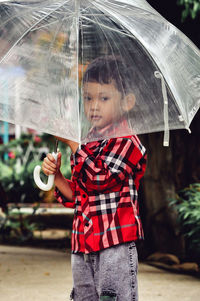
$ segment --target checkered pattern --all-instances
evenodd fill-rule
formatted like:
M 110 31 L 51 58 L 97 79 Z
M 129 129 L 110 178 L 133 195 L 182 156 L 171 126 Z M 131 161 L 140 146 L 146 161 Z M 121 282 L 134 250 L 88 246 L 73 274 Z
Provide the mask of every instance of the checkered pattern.
M 118 192 L 111 192 L 113 193 L 102 194 L 95 196 L 95 201 L 90 203 L 90 207 L 91 215 L 101 215 L 115 213 L 117 209 L 117 206 L 120 200 L 120 193 Z
M 56 197 L 64 206 L 68 207 L 75 208 L 72 235 L 72 249 L 73 253 L 80 252 L 88 253 L 96 251 L 121 243 L 138 239 L 143 238 L 143 234 L 141 222 L 139 215 L 138 196 L 139 181 L 144 173 L 146 165 L 146 158 L 145 149 L 140 142 L 137 136 L 128 136 L 130 137 L 115 138 L 108 140 L 103 140 L 96 142 L 91 142 L 84 145 L 71 157 L 72 175 L 72 180 L 68 181 L 73 191 L 74 198 L 72 202 L 68 201 L 56 188 Z

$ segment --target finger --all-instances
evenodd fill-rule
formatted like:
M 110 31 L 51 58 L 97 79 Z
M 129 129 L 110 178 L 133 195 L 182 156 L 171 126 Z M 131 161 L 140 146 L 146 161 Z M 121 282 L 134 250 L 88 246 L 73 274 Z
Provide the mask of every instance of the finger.
M 61 159 L 62 155 L 62 153 L 60 152 L 58 152 L 58 158 Z
M 47 164 L 46 165 L 44 161 L 42 165 L 42 171 L 43 169 L 44 173 L 53 174 L 55 174 L 57 170 L 56 167 L 52 167 Z
M 52 166 L 48 164 L 47 164 L 44 162 L 43 161 L 42 168 L 43 169 L 48 170 L 50 172 L 54 172 L 52 173 L 56 172 L 56 167 L 55 163 L 54 166 Z
M 48 169 L 44 167 L 42 168 L 44 169 L 42 169 L 45 175 L 49 176 L 50 175 L 55 174 L 55 172 L 53 172 Z
M 55 161 L 53 162 L 48 158 L 50 157 L 45 157 L 43 161 L 44 164 L 47 165 L 51 166 L 52 168 L 56 168 L 56 163 L 54 158 L 53 160 Z
M 62 156 L 61 152 L 59 152 L 57 158 L 57 164 L 55 165 L 60 166 L 61 164 L 61 156 Z
M 56 161 L 52 154 L 50 152 L 49 154 L 48 152 L 47 157 L 49 160 L 49 161 L 54 162 Z

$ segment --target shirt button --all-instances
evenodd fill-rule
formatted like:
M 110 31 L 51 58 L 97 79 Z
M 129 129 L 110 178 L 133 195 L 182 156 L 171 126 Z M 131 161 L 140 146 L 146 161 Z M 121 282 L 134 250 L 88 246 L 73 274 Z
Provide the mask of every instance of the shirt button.
M 86 194 L 81 195 L 84 197 L 82 198 L 86 198 Z
M 85 226 L 88 227 L 89 225 L 88 221 L 86 224 L 85 222 Z

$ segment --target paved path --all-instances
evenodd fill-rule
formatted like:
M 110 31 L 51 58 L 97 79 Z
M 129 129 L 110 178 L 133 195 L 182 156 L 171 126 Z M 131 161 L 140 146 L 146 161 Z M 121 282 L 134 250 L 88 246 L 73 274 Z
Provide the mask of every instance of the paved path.
M 19 247 L 0 246 L 0 301 L 69 301 L 69 294 L 71 289 L 72 283 L 70 267 L 70 251 L 64 252 L 51 250 Z M 200 280 L 190 276 L 171 273 L 140 263 L 139 268 L 139 285 L 140 301 L 200 301 Z

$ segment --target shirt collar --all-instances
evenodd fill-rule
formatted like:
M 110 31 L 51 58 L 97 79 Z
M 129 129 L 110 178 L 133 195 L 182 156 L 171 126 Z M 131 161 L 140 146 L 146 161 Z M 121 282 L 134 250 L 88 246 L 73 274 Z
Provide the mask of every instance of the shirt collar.
M 90 156 L 94 155 L 94 148 L 102 148 L 104 144 L 105 141 L 107 141 L 107 136 L 110 140 L 110 138 L 122 137 L 126 136 L 130 136 L 133 134 L 128 124 L 127 120 L 123 119 L 122 119 L 116 123 L 107 126 L 102 129 L 97 129 L 94 127 L 91 129 L 87 137 L 87 140 L 91 140 L 95 138 L 97 139 L 95 140 L 81 145 L 77 150 L 73 157 L 74 164 L 77 170 L 77 171 L 81 169 L 84 162 L 87 157 Z
M 113 138 L 117 137 L 128 136 L 132 135 L 133 133 L 130 128 L 126 119 L 121 119 L 121 120 L 115 123 L 108 125 L 105 127 L 101 129 L 98 129 L 94 127 L 89 131 L 87 138 L 87 140 L 93 140 L 93 139 L 97 140 L 101 140 Z

